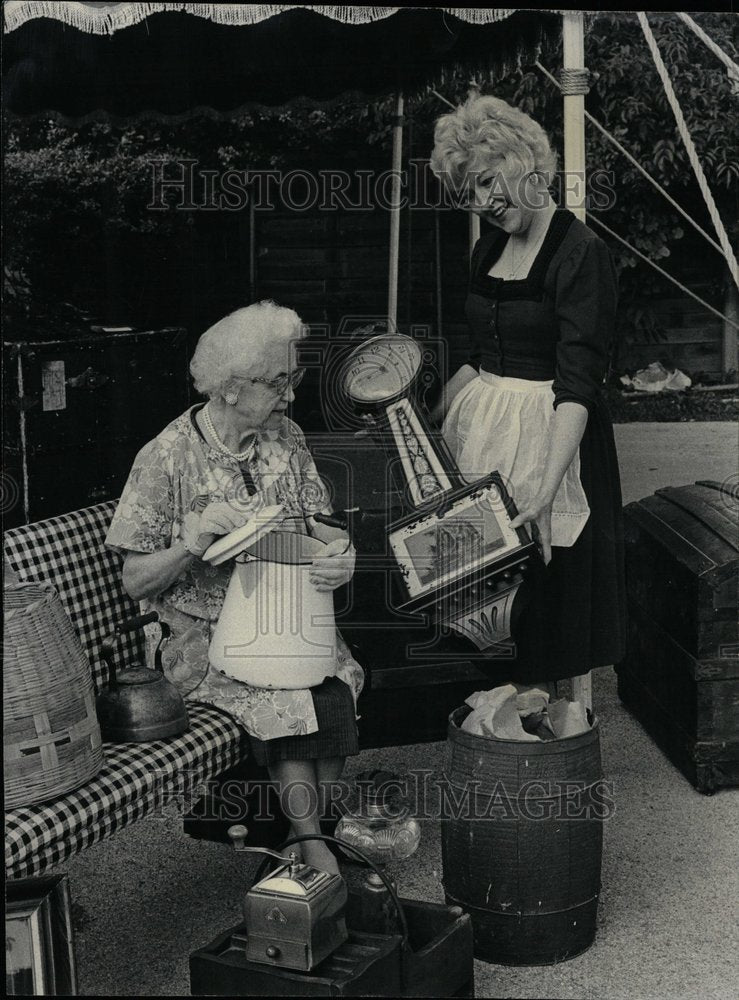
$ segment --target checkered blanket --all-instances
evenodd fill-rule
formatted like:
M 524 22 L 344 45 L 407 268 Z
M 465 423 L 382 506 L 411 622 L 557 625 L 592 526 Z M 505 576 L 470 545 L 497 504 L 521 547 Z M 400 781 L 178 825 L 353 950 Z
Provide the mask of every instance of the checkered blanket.
M 146 815 L 172 809 L 185 810 L 206 780 L 238 762 L 246 754 L 246 736 L 229 717 L 208 706 L 189 703 L 190 730 L 177 739 L 138 744 L 104 744 L 105 762 L 103 769 L 94 779 L 77 790 L 51 802 L 13 810 L 6 813 L 6 870 L 9 877 L 37 875 L 62 864 L 70 857 Z
M 247 754 L 248 740 L 243 730 L 227 716 L 208 706 L 189 703 L 190 727 L 187 733 L 175 739 L 136 744 L 104 744 L 105 766 L 95 778 L 77 790 L 47 803 L 11 810 L 6 813 L 6 869 L 9 877 L 38 875 L 138 819 L 162 809 L 185 808 L 205 780 L 234 765 Z M 57 590 L 91 661 L 96 690 L 106 681 L 106 669 L 100 658 L 100 644 L 118 622 L 138 613 L 138 607 L 122 590 L 120 559 L 102 544 L 116 503 L 107 503 L 8 531 L 5 536 L 5 556 L 22 579 L 49 580 Z M 117 665 L 121 667 L 144 660 L 143 637 L 141 632 L 123 635 L 118 645 Z
M 118 501 L 108 501 L 95 506 L 9 530 L 4 537 L 5 555 L 22 580 L 48 581 L 54 586 L 80 638 L 91 664 L 96 692 L 107 682 L 107 667 L 101 657 L 100 648 L 104 638 L 112 633 L 116 624 L 139 613 L 138 604 L 129 598 L 122 586 L 121 557 L 104 546 L 104 539 Z M 145 662 L 145 644 L 142 630 L 123 634 L 115 645 L 116 668 Z

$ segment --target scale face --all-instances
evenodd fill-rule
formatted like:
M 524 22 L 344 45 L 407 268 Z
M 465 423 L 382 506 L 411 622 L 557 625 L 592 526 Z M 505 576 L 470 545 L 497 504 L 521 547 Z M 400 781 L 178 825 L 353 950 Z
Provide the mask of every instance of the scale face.
M 495 472 L 470 484 L 463 479 L 439 431 L 432 428 L 413 392 L 421 368 L 422 350 L 410 337 L 394 333 L 372 337 L 352 351 L 341 370 L 340 381 L 344 393 L 363 414 L 365 422 L 403 478 L 404 515 L 388 527 L 388 542 L 398 567 L 404 598 L 396 609 L 409 612 L 430 611 L 438 621 L 471 639 L 480 650 L 506 642 L 510 637 L 511 612 L 516 593 L 531 562 L 539 555 L 525 528 L 513 529 L 510 522 L 518 514 L 500 476 Z
M 399 334 L 389 334 L 373 337 L 353 351 L 341 375 L 343 392 L 358 406 L 373 406 L 387 403 L 410 391 L 421 367 L 422 352 L 419 346 L 412 338 Z

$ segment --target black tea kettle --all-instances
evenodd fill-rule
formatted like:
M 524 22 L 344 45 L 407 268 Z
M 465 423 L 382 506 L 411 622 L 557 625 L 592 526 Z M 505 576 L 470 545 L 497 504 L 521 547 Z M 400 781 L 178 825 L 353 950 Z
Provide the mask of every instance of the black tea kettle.
M 180 735 L 188 730 L 189 720 L 184 700 L 175 686 L 164 676 L 161 655 L 162 646 L 171 637 L 170 625 L 160 620 L 156 611 L 121 622 L 102 643 L 101 654 L 108 667 L 109 673 L 108 685 L 97 697 L 96 708 L 103 738 L 110 742 L 146 742 Z M 157 622 L 161 630 L 161 637 L 155 653 L 155 670 L 144 666 L 135 666 L 116 671 L 113 654 L 117 640 L 123 634 L 142 628 L 152 622 Z

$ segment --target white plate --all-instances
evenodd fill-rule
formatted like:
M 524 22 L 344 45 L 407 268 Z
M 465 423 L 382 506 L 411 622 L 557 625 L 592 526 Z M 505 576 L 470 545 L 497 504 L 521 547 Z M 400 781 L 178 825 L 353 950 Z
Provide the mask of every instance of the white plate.
M 281 522 L 284 511 L 282 505 L 273 505 L 262 508 L 241 527 L 219 538 L 210 545 L 203 555 L 203 559 L 214 565 L 218 565 L 240 554 L 244 549 L 253 544 L 274 528 Z

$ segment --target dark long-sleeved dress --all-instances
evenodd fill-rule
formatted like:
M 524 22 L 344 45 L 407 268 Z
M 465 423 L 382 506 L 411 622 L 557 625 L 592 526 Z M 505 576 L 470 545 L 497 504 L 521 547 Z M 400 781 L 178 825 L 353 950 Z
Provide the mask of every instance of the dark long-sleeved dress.
M 617 662 L 623 656 L 625 632 L 625 598 L 620 479 L 611 421 L 601 392 L 614 325 L 617 296 L 615 270 L 606 245 L 568 210 L 557 209 L 527 277 L 510 281 L 487 275 L 510 237 L 499 229 L 483 235 L 474 249 L 466 311 L 471 337 L 470 364 L 481 372 L 454 400 L 444 425 L 444 434 L 468 479 L 478 478 L 497 467 L 505 476 L 519 508 L 536 494 L 545 463 L 554 409 L 563 402 L 574 401 L 587 408 L 588 418 L 582 442 L 554 503 L 552 560 L 536 584 L 530 586 L 530 600 L 514 626 L 517 654 L 515 664 L 500 661 L 500 680 L 554 680 L 584 673 L 592 668 Z

